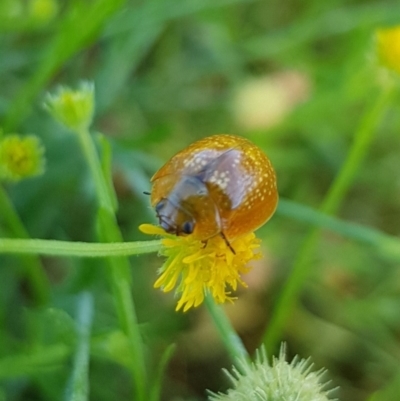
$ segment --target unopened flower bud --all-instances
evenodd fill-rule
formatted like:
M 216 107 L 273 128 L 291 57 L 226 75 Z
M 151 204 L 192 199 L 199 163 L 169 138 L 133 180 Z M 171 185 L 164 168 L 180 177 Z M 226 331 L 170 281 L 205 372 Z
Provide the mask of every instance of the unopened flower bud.
M 83 82 L 78 90 L 73 90 L 67 87 L 61 87 L 53 94 L 48 94 L 45 102 L 45 106 L 55 119 L 72 130 L 79 131 L 82 129 L 86 129 L 91 125 L 94 111 L 94 84 L 87 82 Z

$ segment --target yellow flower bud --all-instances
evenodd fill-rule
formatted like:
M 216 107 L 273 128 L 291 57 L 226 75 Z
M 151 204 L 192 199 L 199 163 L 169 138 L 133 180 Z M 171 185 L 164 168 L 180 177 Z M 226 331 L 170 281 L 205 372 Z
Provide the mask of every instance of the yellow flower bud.
M 83 82 L 78 90 L 73 90 L 67 87 L 61 87 L 53 94 L 48 94 L 45 102 L 45 106 L 55 119 L 72 130 L 77 131 L 89 128 L 92 122 L 94 110 L 94 84 L 87 82 Z

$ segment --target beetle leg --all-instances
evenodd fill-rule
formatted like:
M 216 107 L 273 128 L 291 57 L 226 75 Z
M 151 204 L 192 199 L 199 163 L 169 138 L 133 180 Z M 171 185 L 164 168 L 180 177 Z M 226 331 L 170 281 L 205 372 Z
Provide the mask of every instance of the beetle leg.
M 221 236 L 224 240 L 226 244 L 230 249 L 232 252 L 232 253 L 236 255 L 236 253 L 232 246 L 228 240 L 223 232 L 221 230 L 220 234 Z

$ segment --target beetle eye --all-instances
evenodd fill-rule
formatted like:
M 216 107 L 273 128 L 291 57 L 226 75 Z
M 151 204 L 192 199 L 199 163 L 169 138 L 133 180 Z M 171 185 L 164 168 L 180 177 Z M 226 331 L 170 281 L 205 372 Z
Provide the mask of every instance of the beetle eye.
M 194 228 L 194 223 L 191 221 L 187 221 L 183 223 L 182 228 L 182 232 L 186 234 L 191 234 L 193 232 Z

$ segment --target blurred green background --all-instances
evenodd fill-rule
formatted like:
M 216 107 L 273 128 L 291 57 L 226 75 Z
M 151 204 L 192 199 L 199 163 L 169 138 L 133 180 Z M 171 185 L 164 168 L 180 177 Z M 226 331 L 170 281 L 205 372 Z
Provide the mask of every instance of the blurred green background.
M 301 222 L 301 204 L 317 210 L 350 150 L 355 133 L 382 90 L 386 76 L 377 66 L 374 51 L 374 32 L 378 28 L 400 23 L 400 4 L 396 1 L 352 1 L 158 0 L 140 1 L 102 0 L 82 1 L 30 0 L 0 0 L 0 126 L 5 133 L 37 134 L 46 146 L 47 172 L 38 178 L 3 185 L 31 237 L 72 241 L 95 241 L 96 202 L 92 183 L 75 136 L 52 120 L 42 106 L 45 93 L 60 84 L 75 87 L 83 80 L 94 81 L 96 90 L 96 115 L 92 130 L 106 136 L 113 148 L 113 178 L 119 201 L 118 221 L 126 241 L 147 239 L 137 228 L 139 224 L 156 221 L 144 191 L 150 191 L 149 177 L 176 152 L 197 139 L 219 132 L 244 135 L 264 149 L 276 167 L 280 197 L 296 202 L 298 219 L 291 218 L 280 208 L 274 218 L 259 231 L 265 257 L 245 278 L 250 288 L 239 291 L 239 300 L 226 308 L 230 319 L 250 352 L 260 345 L 277 300 L 285 285 L 310 226 Z M 334 395 L 345 401 L 399 400 L 400 388 L 400 280 L 399 259 L 385 258 L 370 246 L 324 229 L 308 261 L 310 271 L 295 308 L 291 309 L 280 340 L 288 343 L 289 359 L 294 355 L 311 356 L 317 368 L 326 367 L 333 385 L 341 387 Z M 0 373 L 1 387 L 0 400 L 53 400 L 62 398 L 71 370 L 71 352 L 75 339 L 74 319 L 78 292 L 89 289 L 94 295 L 95 309 L 90 368 L 91 400 L 132 399 L 132 385 L 126 366 L 124 349 L 103 260 L 42 258 L 52 288 L 49 300 L 37 300 L 29 287 L 21 258 L 8 256 L 0 258 Z M 163 400 L 205 400 L 205 389 L 224 390 L 228 384 L 220 369 L 232 365 L 203 307 L 185 314 L 174 312 L 175 299 L 152 288 L 161 260 L 154 255 L 131 258 L 134 298 L 146 345 L 146 353 L 150 371 L 155 371 L 164 348 L 172 342 L 178 345 L 163 381 Z M 400 218 L 400 118 L 400 98 L 396 92 L 375 129 L 373 142 L 336 216 L 394 236 L 399 234 Z M 0 215 L 0 236 L 16 237 Z

